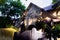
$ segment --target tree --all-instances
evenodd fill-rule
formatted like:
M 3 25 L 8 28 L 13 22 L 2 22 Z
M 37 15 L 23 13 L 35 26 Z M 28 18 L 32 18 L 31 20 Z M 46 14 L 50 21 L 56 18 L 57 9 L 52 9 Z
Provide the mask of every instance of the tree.
M 1 27 L 6 28 L 7 25 L 11 25 L 12 21 L 11 22 L 11 18 L 4 17 L 0 17 L 0 28 L 3 28 Z
M 6 3 L 4 4 L 6 5 L 4 5 L 0 8 L 2 12 L 2 14 L 9 16 L 13 16 L 19 13 L 20 14 L 25 10 L 25 6 L 23 6 L 21 2 L 18 2 L 14 1 L 12 2 L 8 3 L 10 4 Z
M 8 0 L 0 0 L 0 5 L 6 4 L 4 3 Z
M 59 1 L 60 1 L 60 0 L 51 0 L 54 1 L 52 3 L 54 4 L 58 2 Z
M 56 1 L 57 0 L 52 0 L 53 2 L 51 3 L 55 3 Z
M 55 26 L 56 26 L 52 31 L 55 36 L 55 39 L 57 39 L 57 37 L 60 37 L 60 26 L 59 28 L 60 24 L 59 25 L 60 21 L 59 23 L 56 23 L 55 22 Z M 51 7 L 54 9 L 59 9 L 60 7 L 60 0 L 53 0 L 53 4 L 55 4 Z M 58 12 L 60 11 L 56 10 L 56 14 L 58 14 Z
M 25 9 L 25 6 L 21 4 L 23 3 L 20 2 L 20 0 L 16 1 L 8 2 L 7 1 L 5 2 L 4 0 L 4 5 L 0 5 L 0 10 L 2 13 L 3 18 L 1 19 L 3 20 L 2 23 L 3 25 L 5 23 L 7 25 L 7 22 L 10 22 L 8 24 L 11 24 L 10 20 L 11 21 L 12 21 L 11 18 L 12 16 L 15 17 L 15 16 L 18 17 L 20 15 L 21 16 Z M 2 27 L 1 23 L 0 24 Z M 9 17 L 10 19 L 8 19 Z M 7 21 L 5 21 L 6 19 Z M 0 19 L 0 21 L 1 21 L 1 20 Z M 10 21 L 8 21 L 8 20 L 9 20 Z
M 53 2 L 51 3 L 55 4 L 51 7 L 54 9 L 56 9 L 60 7 L 60 0 L 53 0 Z M 57 12 L 58 14 L 58 11 Z

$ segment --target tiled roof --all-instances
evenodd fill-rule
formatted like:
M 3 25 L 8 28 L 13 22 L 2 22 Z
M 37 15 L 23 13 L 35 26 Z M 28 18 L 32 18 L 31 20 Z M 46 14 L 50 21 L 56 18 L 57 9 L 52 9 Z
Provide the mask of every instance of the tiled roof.
M 38 6 L 32 3 L 31 2 L 27 9 L 28 11 L 32 5 L 36 7 L 41 10 L 48 11 L 50 11 L 56 9 L 59 5 L 60 7 L 60 1 L 54 4 L 52 4 L 46 7 L 42 8 L 41 8 Z
M 32 5 L 33 6 L 34 6 L 41 10 L 45 10 L 44 9 L 39 7 L 36 5 L 32 3 L 30 3 L 27 9 L 28 11 Z

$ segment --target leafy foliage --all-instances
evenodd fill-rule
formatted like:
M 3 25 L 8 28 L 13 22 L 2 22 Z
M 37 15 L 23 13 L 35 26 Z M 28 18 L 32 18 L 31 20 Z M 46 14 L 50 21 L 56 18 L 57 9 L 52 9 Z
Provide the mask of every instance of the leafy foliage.
M 0 5 L 0 10 L 3 15 L 4 16 L 0 17 L 1 21 L 0 19 L 1 23 L 0 21 L 0 26 L 3 27 L 3 24 L 5 26 L 9 24 L 13 24 L 12 23 L 11 17 L 14 16 L 14 17 L 17 16 L 17 18 L 20 14 L 21 16 L 24 10 L 25 10 L 25 6 L 21 4 L 23 3 L 19 2 L 21 1 L 17 2 L 19 1 L 15 2 L 17 1 L 7 2 L 4 1 L 4 4 L 5 5 Z M 3 2 L 2 0 L 1 4 L 3 3 Z M 2 25 L 1 26 L 1 24 L 2 24 Z
M 60 23 L 58 24 L 56 24 L 56 29 L 59 30 L 60 30 Z
M 13 22 L 9 19 L 12 19 L 8 17 L 9 18 L 5 17 L 0 17 L 0 28 L 3 28 L 1 27 L 5 28 L 7 24 L 8 25 L 12 23 Z
M 0 0 L 0 5 L 4 5 L 7 0 Z
M 60 1 L 60 0 L 52 0 L 53 5 L 54 4 Z
M 2 14 L 10 16 L 13 16 L 19 13 L 20 14 L 25 10 L 25 6 L 23 6 L 20 2 L 12 1 L 14 2 L 10 2 L 10 4 L 7 4 L 7 3 L 3 6 L 0 8 L 2 12 Z
M 53 4 L 56 3 L 57 0 L 52 0 L 53 2 L 52 1 Z
M 0 28 L 0 36 L 11 37 L 11 39 L 14 35 L 15 34 L 13 33 L 18 31 L 13 28 Z

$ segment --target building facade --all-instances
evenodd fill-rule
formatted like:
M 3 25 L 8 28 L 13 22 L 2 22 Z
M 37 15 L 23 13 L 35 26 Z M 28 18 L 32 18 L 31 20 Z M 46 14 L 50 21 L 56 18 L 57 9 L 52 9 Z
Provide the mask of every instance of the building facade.
M 31 24 L 35 24 L 33 23 L 37 21 L 37 19 L 42 20 L 40 19 L 45 20 L 49 20 L 53 19 L 54 22 L 56 22 L 60 21 L 60 7 L 56 9 L 53 9 L 45 11 L 44 9 L 39 7 L 32 3 L 30 3 L 30 4 L 25 12 L 24 11 L 25 18 L 24 22 L 26 26 L 30 25 Z
M 36 18 L 41 18 L 41 16 L 40 16 L 44 10 L 41 8 L 32 3 L 31 2 L 24 14 L 25 16 L 26 14 L 25 18 L 25 22 L 24 20 L 26 26 L 31 25 L 29 24 L 34 24 L 34 22 L 38 19 Z

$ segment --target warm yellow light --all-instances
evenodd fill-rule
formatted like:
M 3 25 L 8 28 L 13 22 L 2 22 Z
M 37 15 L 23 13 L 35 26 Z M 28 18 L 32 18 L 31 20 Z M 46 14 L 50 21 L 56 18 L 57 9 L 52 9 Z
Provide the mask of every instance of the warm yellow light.
M 30 25 L 38 19 L 34 18 L 33 19 L 31 18 L 29 19 L 27 20 L 29 21 L 25 20 L 24 22 L 26 27 L 27 26 L 27 21 L 28 23 L 28 25 Z
M 49 21 L 50 20 L 52 19 L 48 17 L 44 18 Z
M 59 16 L 58 18 L 60 18 Z
M 32 23 L 32 19 L 29 19 L 29 21 L 28 25 L 31 25 Z
M 60 19 L 53 19 L 54 22 L 56 22 L 60 21 Z
M 59 11 L 57 15 L 60 15 L 60 11 Z
M 38 15 L 42 15 L 42 11 L 41 13 Z
M 53 16 L 57 16 L 56 11 L 55 13 L 54 11 Z

